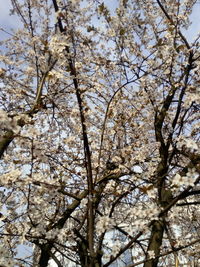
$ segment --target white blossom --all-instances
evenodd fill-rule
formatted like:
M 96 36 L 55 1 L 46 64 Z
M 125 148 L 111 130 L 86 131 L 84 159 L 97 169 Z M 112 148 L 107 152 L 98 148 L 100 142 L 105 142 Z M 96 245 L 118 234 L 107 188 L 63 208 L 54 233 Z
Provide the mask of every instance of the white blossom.
M 96 228 L 97 230 L 100 234 L 107 230 L 111 229 L 113 225 L 113 220 L 107 216 L 103 216 L 101 217 L 100 217 L 96 225 Z
M 151 259 L 155 257 L 155 252 L 153 250 L 149 250 L 148 253 L 149 258 Z

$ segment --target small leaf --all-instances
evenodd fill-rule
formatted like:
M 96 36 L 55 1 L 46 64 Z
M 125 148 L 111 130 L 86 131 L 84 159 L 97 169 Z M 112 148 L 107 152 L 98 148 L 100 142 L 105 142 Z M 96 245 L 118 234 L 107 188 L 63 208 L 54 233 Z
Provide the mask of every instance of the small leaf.
M 90 24 L 87 28 L 87 32 L 90 32 L 95 30 L 95 27 L 94 26 L 90 26 Z
M 124 8 L 128 8 L 127 7 L 128 0 L 123 0 L 123 4 Z
M 153 190 L 153 185 L 151 185 L 147 186 L 139 187 L 140 191 L 144 193 L 145 194 L 147 194 L 147 191 L 151 190 L 152 188 Z
M 105 8 L 104 3 L 103 3 L 99 5 L 99 10 L 100 14 L 104 13 Z
M 126 31 L 125 30 L 124 28 L 121 28 L 119 32 L 120 35 L 124 35 Z
M 180 45 L 176 48 L 178 53 L 181 51 L 183 51 L 185 47 L 185 45 Z

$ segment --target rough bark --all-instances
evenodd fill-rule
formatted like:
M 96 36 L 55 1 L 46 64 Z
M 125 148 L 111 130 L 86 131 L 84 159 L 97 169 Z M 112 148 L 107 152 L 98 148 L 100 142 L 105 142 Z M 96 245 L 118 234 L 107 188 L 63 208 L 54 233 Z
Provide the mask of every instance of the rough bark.
M 41 246 L 40 245 L 41 253 L 39 261 L 39 266 L 42 267 L 47 267 L 48 265 L 48 263 L 51 257 L 51 254 L 50 253 L 52 248 L 52 244 L 45 244 Z
M 1 137 L 0 140 L 0 158 L 2 157 L 4 152 L 7 148 L 14 138 L 14 134 L 13 131 L 9 130 L 11 131 L 6 132 L 6 134 Z
M 152 230 L 150 239 L 148 249 L 148 251 L 154 251 L 156 257 L 157 256 L 160 254 L 160 248 L 162 244 L 163 235 L 164 231 L 164 224 L 161 219 L 160 221 L 155 221 L 152 226 Z M 151 260 L 144 263 L 144 267 L 157 267 L 158 261 L 160 259 L 156 258 L 155 259 L 151 259 Z
M 87 266 L 96 267 L 100 267 L 102 266 L 101 261 L 102 256 L 101 252 L 97 252 L 95 256 L 92 259 L 88 253 L 88 245 L 82 241 L 78 243 L 78 248 L 79 254 L 81 265 L 83 267 L 89 267 Z

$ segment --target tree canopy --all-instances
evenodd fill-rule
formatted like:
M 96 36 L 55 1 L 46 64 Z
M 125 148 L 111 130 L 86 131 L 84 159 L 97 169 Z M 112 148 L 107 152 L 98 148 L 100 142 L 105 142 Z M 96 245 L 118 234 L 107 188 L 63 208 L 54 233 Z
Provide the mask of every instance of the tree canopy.
M 200 264 L 199 206 L 200 202 L 200 137 L 199 133 L 200 121 L 200 33 L 193 40 L 188 33 L 191 26 L 191 14 L 197 4 L 197 0 L 117 0 L 113 1 L 91 0 L 11 0 L 12 6 L 11 15 L 20 19 L 20 24 L 12 30 L 0 28 L 8 38 L 0 42 L 0 194 L 1 201 L 0 226 L 0 266 L 32 266 L 45 267 L 50 266 L 115 267 L 119 266 L 128 267 L 141 266 L 145 267 L 172 266 L 178 267 L 179 263 Z

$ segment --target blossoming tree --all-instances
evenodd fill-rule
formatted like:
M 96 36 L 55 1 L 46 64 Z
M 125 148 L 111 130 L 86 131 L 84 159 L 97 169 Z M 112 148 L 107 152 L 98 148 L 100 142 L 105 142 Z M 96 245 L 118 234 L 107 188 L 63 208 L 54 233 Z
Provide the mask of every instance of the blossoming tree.
M 135 266 L 153 267 L 160 266 L 178 266 L 179 262 L 198 262 L 200 246 L 199 230 L 200 164 L 199 134 L 200 118 L 200 58 L 199 35 L 193 40 L 186 39 L 186 33 L 191 25 L 190 16 L 197 0 L 118 0 L 112 1 L 84 0 L 12 0 L 12 13 L 20 18 L 22 25 L 10 32 L 5 29 L 0 29 L 8 34 L 7 40 L 1 42 L 0 63 L 0 177 L 1 185 L 0 266 L 49 266 L 53 261 L 55 266 L 68 266 L 70 262 L 83 267 Z M 124 256 L 129 251 L 131 258 L 128 263 Z M 26 255 L 22 252 L 23 248 L 30 251 Z

